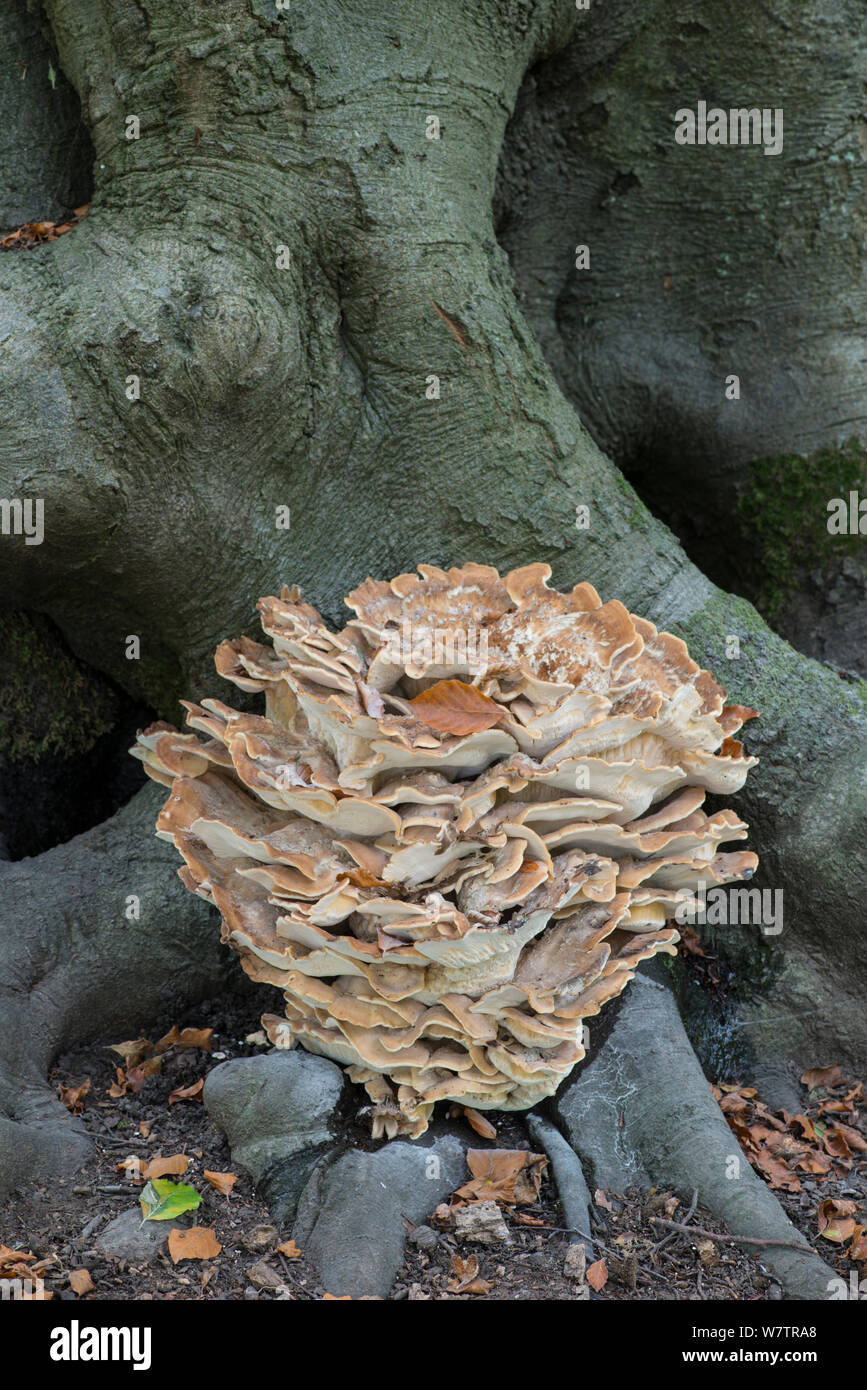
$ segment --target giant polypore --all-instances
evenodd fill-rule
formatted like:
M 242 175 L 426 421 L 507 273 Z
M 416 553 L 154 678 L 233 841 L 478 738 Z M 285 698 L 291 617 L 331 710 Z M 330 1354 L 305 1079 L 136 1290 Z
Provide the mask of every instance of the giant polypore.
M 549 566 L 532 564 L 501 576 L 492 567 L 470 564 L 446 571 L 426 564 L 389 582 L 365 581 L 346 601 L 357 616 L 336 634 L 294 588 L 258 603 L 268 646 L 244 638 L 220 644 L 216 670 L 246 692 L 265 693 L 265 714 L 240 713 L 216 699 L 185 705 L 191 734 L 157 723 L 140 735 L 135 751 L 152 777 L 171 788 L 156 827 L 181 852 L 183 883 L 221 911 L 224 940 L 238 952 L 247 974 L 284 990 L 285 1017 L 266 1015 L 262 1022 L 274 1046 L 301 1045 L 345 1065 L 376 1103 L 377 1132 L 421 1134 L 437 1100 L 454 1100 L 479 1109 L 524 1109 L 552 1093 L 584 1053 L 581 1022 L 623 989 L 640 961 L 675 948 L 674 912 L 697 888 L 750 877 L 758 861 L 749 851 L 720 852 L 720 845 L 746 837 L 746 827 L 732 810 L 703 811 L 704 794 L 737 792 L 754 762 L 732 736 L 753 711 L 726 704 L 723 689 L 689 657 L 685 644 L 582 583 L 566 594 L 548 588 Z

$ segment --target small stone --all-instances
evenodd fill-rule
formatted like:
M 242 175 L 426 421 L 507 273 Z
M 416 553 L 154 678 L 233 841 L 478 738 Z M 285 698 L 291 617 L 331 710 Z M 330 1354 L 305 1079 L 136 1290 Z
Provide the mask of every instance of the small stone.
M 103 1254 L 133 1262 L 149 1262 L 154 1260 L 167 1245 L 170 1230 L 174 1227 L 182 1227 L 188 1224 L 186 1217 L 173 1221 L 143 1221 L 139 1206 L 123 1212 L 109 1223 L 95 1240 L 95 1248 Z
M 710 1268 L 719 1263 L 721 1257 L 720 1252 L 719 1245 L 711 1240 L 702 1240 L 697 1243 L 696 1249 L 702 1264 L 705 1268 Z
M 429 1226 L 423 1224 L 415 1227 L 409 1235 L 408 1240 L 410 1244 L 415 1246 L 422 1250 L 432 1250 L 436 1248 L 439 1243 L 439 1238 L 436 1232 Z
M 776 1301 L 782 1300 L 782 1290 L 779 1284 L 772 1284 L 768 1287 L 767 1294 L 767 1300 Z
M 263 1259 L 246 1270 L 247 1277 L 255 1287 L 266 1289 L 278 1289 L 283 1287 L 283 1281 L 278 1272 Z
M 485 1201 L 475 1203 L 459 1209 L 456 1214 L 456 1235 L 462 1240 L 485 1244 L 512 1243 L 500 1209 L 494 1201 Z
M 82 1229 L 80 1238 L 82 1242 L 87 1240 L 104 1219 L 104 1213 L 99 1213 L 88 1221 Z
M 584 1243 L 572 1244 L 567 1247 L 564 1261 L 563 1272 L 566 1277 L 583 1283 L 585 1279 L 586 1263 L 586 1249 Z
M 255 1252 L 271 1248 L 278 1242 L 279 1236 L 277 1228 L 273 1225 L 261 1224 L 253 1228 L 243 1238 L 243 1244 L 248 1251 Z

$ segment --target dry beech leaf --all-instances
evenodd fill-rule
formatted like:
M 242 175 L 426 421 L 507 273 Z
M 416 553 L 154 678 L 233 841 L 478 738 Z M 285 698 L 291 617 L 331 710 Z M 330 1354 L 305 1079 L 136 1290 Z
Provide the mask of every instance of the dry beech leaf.
M 84 1098 L 90 1090 L 91 1082 L 89 1078 L 77 1087 L 65 1087 L 61 1084 L 58 1088 L 58 1094 L 65 1107 L 74 1115 L 82 1115 L 84 1108 Z
M 177 1025 L 173 1025 L 171 1029 L 154 1046 L 154 1050 L 158 1053 L 162 1053 L 172 1047 L 189 1048 L 196 1048 L 210 1052 L 213 1028 L 200 1029 L 189 1027 L 180 1030 Z
M 852 1239 L 852 1243 L 849 1249 L 845 1252 L 848 1259 L 854 1261 L 867 1261 L 867 1228 L 860 1226 L 856 1226 Z
M 755 1157 L 755 1163 L 768 1180 L 768 1184 L 771 1189 L 783 1189 L 793 1192 L 801 1192 L 801 1185 L 799 1180 L 784 1163 L 774 1158 L 764 1150 L 760 1150 Z
M 4 1245 L 0 1244 L 0 1270 L 5 1276 L 6 1270 L 20 1264 L 25 1264 L 36 1260 L 36 1256 L 31 1252 L 24 1252 L 16 1250 Z
M 836 1220 L 824 1228 L 820 1233 L 822 1238 L 836 1244 L 843 1244 L 854 1236 L 856 1224 L 853 1218 L 849 1217 Z
M 818 1228 L 820 1232 L 838 1217 L 854 1216 L 857 1211 L 857 1205 L 855 1201 L 826 1198 L 820 1204 L 817 1212 Z
M 463 1114 L 472 1129 L 482 1137 L 489 1139 L 495 1139 L 498 1134 L 493 1124 L 477 1111 L 471 1107 L 465 1106 L 463 1110 Z
M 168 1175 L 181 1175 L 185 1173 L 189 1165 L 189 1158 L 185 1155 L 180 1154 L 163 1158 L 159 1155 L 148 1161 L 142 1171 L 142 1176 L 147 1180 Z
M 201 1101 L 204 1079 L 200 1079 L 189 1086 L 176 1088 L 169 1096 L 168 1101 L 169 1105 L 183 1101 Z
M 210 1185 L 223 1195 L 229 1196 L 237 1180 L 237 1174 L 229 1172 L 220 1172 L 204 1170 L 203 1175 Z
M 613 1213 L 614 1209 L 603 1189 L 597 1188 L 594 1194 L 594 1201 L 595 1205 L 608 1211 Z
M 842 1139 L 851 1150 L 861 1152 L 867 1150 L 867 1141 L 859 1131 L 845 1124 L 837 1123 L 826 1132 L 826 1140 L 829 1135 L 835 1138 Z
M 607 1282 L 608 1276 L 608 1271 L 604 1259 L 600 1259 L 589 1266 L 586 1271 L 586 1282 L 597 1292 L 601 1290 Z
M 467 1163 L 473 1176 L 471 1181 L 459 1188 L 456 1195 L 469 1201 L 490 1200 L 507 1204 L 533 1204 L 538 1198 L 542 1176 L 548 1163 L 545 1155 L 532 1154 L 525 1150 L 467 1150 Z
M 153 1045 L 151 1041 L 143 1037 L 133 1040 L 126 1041 L 115 1045 L 110 1045 L 108 1050 L 113 1051 L 121 1057 L 125 1067 L 136 1066 L 153 1051 Z
M 136 1093 L 141 1089 L 147 1079 L 161 1070 L 162 1056 L 154 1056 L 145 1059 L 138 1065 L 128 1068 L 125 1079 L 129 1087 Z
M 449 1293 L 460 1293 L 483 1294 L 490 1291 L 491 1284 L 479 1276 L 479 1260 L 474 1254 L 466 1257 L 453 1253 L 450 1264 L 451 1273 L 455 1276 L 449 1286 Z
M 821 1202 L 817 1211 L 817 1223 L 818 1231 L 822 1238 L 837 1244 L 841 1244 L 854 1237 L 857 1229 L 854 1217 L 857 1211 L 857 1205 L 855 1201 L 827 1198 Z
M 130 1089 L 130 1085 L 121 1068 L 117 1066 L 116 1071 L 116 1081 L 107 1089 L 106 1094 L 113 1098 L 119 1098 L 127 1094 Z
M 841 1079 L 841 1064 L 833 1064 L 823 1068 L 815 1068 L 805 1071 L 800 1078 L 801 1082 L 811 1090 L 821 1087 L 827 1089 L 832 1088 L 839 1084 Z
M 439 731 L 461 736 L 482 732 L 490 728 L 502 718 L 504 711 L 502 707 L 470 685 L 456 679 L 440 680 L 407 703 L 420 720 Z
M 293 1239 L 290 1239 L 277 1246 L 274 1253 L 279 1253 L 288 1259 L 297 1259 L 302 1256 L 302 1252 Z
M 88 1270 L 84 1268 L 80 1268 L 71 1272 L 68 1279 L 70 1289 L 78 1296 L 82 1296 L 94 1290 L 95 1286 Z
M 800 1127 L 803 1133 L 803 1137 L 808 1140 L 814 1142 L 818 1142 L 819 1136 L 815 1130 L 811 1121 L 800 1112 L 791 1118 L 790 1123 L 792 1126 L 796 1125 Z
M 175 1264 L 184 1259 L 212 1259 L 221 1253 L 222 1246 L 217 1240 L 213 1228 L 194 1226 L 185 1230 L 174 1228 L 170 1231 L 168 1245 L 171 1258 Z

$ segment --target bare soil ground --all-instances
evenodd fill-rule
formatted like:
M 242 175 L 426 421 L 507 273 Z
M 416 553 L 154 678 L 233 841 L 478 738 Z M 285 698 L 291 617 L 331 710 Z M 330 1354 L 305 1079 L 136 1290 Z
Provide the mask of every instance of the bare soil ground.
M 46 1290 L 57 1300 L 320 1300 L 328 1294 L 302 1255 L 288 1258 L 276 1248 L 291 1239 L 291 1223 L 276 1225 L 248 1175 L 234 1169 L 226 1142 L 197 1098 L 169 1102 L 171 1092 L 191 1087 L 222 1059 L 255 1054 L 260 1046 L 245 1039 L 259 1031 L 264 991 L 258 985 L 201 1005 L 185 1017 L 159 1020 L 151 1032 L 156 1039 L 173 1026 L 213 1029 L 209 1051 L 169 1047 L 158 1070 L 137 1089 L 116 1096 L 118 1058 L 106 1045 L 126 1040 L 114 1038 L 60 1057 L 52 1080 L 72 1090 L 89 1080 L 81 1115 L 94 1143 L 94 1159 L 78 1175 L 17 1192 L 0 1206 L 0 1245 L 34 1256 Z M 605 1283 L 589 1296 L 603 1300 L 759 1300 L 780 1298 L 780 1291 L 763 1270 L 758 1256 L 697 1231 L 725 1234 L 724 1228 L 686 1194 L 629 1192 L 596 1194 L 592 1219 L 595 1260 L 604 1262 Z M 567 1231 L 552 1180 L 545 1176 L 537 1203 L 503 1209 L 510 1242 L 489 1247 L 460 1245 L 449 1219 L 431 1218 L 438 1242 L 425 1249 L 411 1243 L 390 1295 L 394 1300 L 586 1300 L 589 1290 L 563 1272 L 569 1243 L 581 1238 Z M 112 1218 L 136 1206 L 142 1185 L 118 1165 L 131 1156 L 146 1160 L 185 1154 L 190 1164 L 181 1179 L 201 1192 L 203 1200 L 193 1219 L 197 1225 L 212 1228 L 222 1249 L 216 1258 L 173 1261 L 166 1250 L 145 1264 L 100 1254 L 93 1242 Z M 857 1147 L 817 1173 L 793 1166 L 777 1194 L 798 1230 L 845 1279 L 853 1268 L 865 1276 L 865 1261 L 846 1258 L 857 1244 L 859 1223 L 867 1223 L 867 1162 Z M 731 1110 L 751 1135 L 746 1147 L 762 1145 L 761 1132 L 801 1136 L 804 1126 L 768 1126 L 760 1099 L 730 1084 Z M 519 1115 L 489 1115 L 498 1132 L 493 1147 L 534 1149 Z M 812 1115 L 823 1134 L 821 1107 L 849 1094 L 855 1084 L 849 1078 L 834 1089 L 805 1090 L 804 1119 Z M 477 1254 L 482 1292 L 459 1292 L 454 1257 Z M 855 1234 L 839 1242 L 819 1233 L 821 1202 L 836 1202 L 827 1231 L 852 1218 Z M 858 1093 L 842 1115 L 852 1135 L 867 1135 L 863 1100 Z M 213 1189 L 203 1172 L 237 1172 L 237 1180 L 228 1197 Z M 74 1293 L 69 1277 L 86 1269 L 94 1288 L 85 1294 Z M 697 1234 L 677 1232 L 654 1222 L 659 1217 L 688 1223 Z M 370 1144 L 362 1124 L 348 1118 L 352 1141 Z M 487 1144 L 468 1130 L 473 1148 Z M 807 1154 L 824 1152 L 822 1145 L 810 1145 Z M 794 1166 L 799 1148 L 787 1155 Z

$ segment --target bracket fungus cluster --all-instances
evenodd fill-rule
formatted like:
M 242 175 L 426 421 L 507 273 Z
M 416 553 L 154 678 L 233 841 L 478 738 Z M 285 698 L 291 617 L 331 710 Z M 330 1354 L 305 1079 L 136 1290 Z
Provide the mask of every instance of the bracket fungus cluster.
M 508 573 L 470 563 L 447 571 L 428 565 L 384 583 L 368 579 L 346 599 L 356 616 L 336 634 L 294 588 L 258 603 L 268 646 L 244 638 L 220 644 L 216 670 L 244 691 L 265 693 L 265 715 L 239 712 L 216 699 L 185 705 L 190 734 L 159 722 L 140 734 L 135 750 L 151 777 L 171 788 L 156 828 L 183 856 L 182 880 L 222 913 L 223 939 L 237 951 L 249 976 L 284 989 L 285 1017 L 266 1015 L 262 1022 L 274 1046 L 302 1046 L 345 1065 L 375 1103 L 375 1132 L 421 1134 L 438 1099 L 450 1099 L 481 1109 L 523 1109 L 552 1093 L 583 1054 L 581 1022 L 622 990 L 641 960 L 675 948 L 674 909 L 698 888 L 752 876 L 756 855 L 718 848 L 746 837 L 746 827 L 731 809 L 705 813 L 704 794 L 736 792 L 754 763 L 732 736 L 755 711 L 726 704 L 722 688 L 689 657 L 685 644 L 581 583 L 565 594 L 548 587 L 549 566 L 535 563 Z

